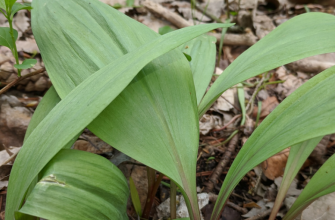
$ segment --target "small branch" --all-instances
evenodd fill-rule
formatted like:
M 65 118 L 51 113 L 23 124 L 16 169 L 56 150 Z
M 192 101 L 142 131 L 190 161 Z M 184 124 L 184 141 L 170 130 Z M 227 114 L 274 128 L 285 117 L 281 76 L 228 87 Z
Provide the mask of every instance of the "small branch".
M 212 192 L 217 181 L 221 174 L 222 174 L 223 170 L 228 164 L 233 153 L 234 152 L 238 142 L 239 136 L 237 132 L 234 137 L 230 140 L 227 150 L 214 170 L 209 180 L 205 185 L 206 185 L 205 192 Z
M 192 23 L 189 22 L 182 17 L 180 15 L 165 8 L 159 4 L 151 1 L 150 0 L 146 0 L 141 3 L 141 4 L 146 7 L 149 11 L 156 15 L 159 15 L 156 17 L 161 17 L 168 21 L 174 25 L 179 28 L 183 28 L 185 27 L 192 26 Z M 250 31 L 245 34 L 225 34 L 224 39 L 224 44 L 227 45 L 241 45 L 250 46 L 256 43 L 258 38 L 254 35 L 253 35 L 251 31 Z M 220 42 L 221 38 L 221 33 L 207 33 L 217 38 L 217 42 Z
M 229 201 L 228 200 L 227 205 L 230 207 L 234 209 L 243 214 L 244 214 L 248 213 L 248 209 L 241 207 L 237 205 L 236 204 Z M 209 201 L 212 201 L 210 202 L 215 203 L 218 197 L 219 196 L 212 193 L 209 193 Z
M 226 128 L 231 124 L 237 119 L 241 117 L 241 115 L 237 115 L 235 116 L 225 125 L 221 128 L 212 130 L 212 131 L 216 131 L 215 132 L 224 130 Z
M 179 28 L 183 28 L 185 27 L 192 26 L 192 23 L 189 22 L 176 13 L 170 11 L 159 4 L 151 1 L 150 0 L 146 0 L 141 3 L 148 9 L 148 10 L 157 15 L 157 14 L 161 17 L 170 22 L 174 25 Z
M 238 133 L 238 130 L 235 130 L 225 141 L 215 144 L 214 144 L 210 146 L 215 147 L 220 146 L 225 144 L 232 139 L 235 135 L 236 134 Z
M 196 9 L 200 11 L 205 15 L 210 18 L 214 21 L 216 21 L 218 23 L 223 23 L 219 18 L 213 15 L 206 10 L 202 8 L 202 7 L 197 4 L 195 4 Z
M 16 79 L 8 84 L 3 88 L 0 91 L 0 95 L 7 91 L 8 90 L 19 82 L 25 79 L 30 77 L 41 73 L 45 71 L 45 68 L 44 67 L 40 69 L 30 73 L 24 76 L 22 76 Z

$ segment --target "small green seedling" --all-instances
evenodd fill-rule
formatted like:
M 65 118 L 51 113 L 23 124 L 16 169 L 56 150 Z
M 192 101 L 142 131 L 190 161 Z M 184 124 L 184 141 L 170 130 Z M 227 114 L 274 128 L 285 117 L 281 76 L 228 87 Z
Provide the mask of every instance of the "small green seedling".
M 32 8 L 29 3 L 25 3 L 21 4 L 20 3 L 16 3 L 16 0 L 0 0 L 0 11 L 7 19 L 9 23 L 9 28 L 7 27 L 0 27 L 0 45 L 8 47 L 12 52 L 15 58 L 16 62 L 17 63 L 13 66 L 18 69 L 18 75 L 20 78 L 21 74 L 21 69 L 27 69 L 33 67 L 37 62 L 37 60 L 30 59 L 28 60 L 24 60 L 22 64 L 19 64 L 19 60 L 17 48 L 15 43 L 18 37 L 18 32 L 13 27 L 13 18 L 16 12 L 20 10 L 31 10 Z

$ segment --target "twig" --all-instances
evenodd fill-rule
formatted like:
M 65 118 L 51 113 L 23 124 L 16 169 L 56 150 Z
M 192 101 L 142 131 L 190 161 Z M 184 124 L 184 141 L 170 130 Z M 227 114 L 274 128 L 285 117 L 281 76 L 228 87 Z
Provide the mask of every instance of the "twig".
M 18 151 L 14 153 L 9 157 L 11 158 L 9 158 L 1 164 L 0 163 L 0 167 L 1 167 L 6 164 L 14 160 L 17 155 L 19 152 L 20 151 Z
M 229 141 L 234 137 L 234 135 L 238 133 L 238 130 L 236 130 L 224 141 L 210 146 L 215 147 L 220 146 L 225 144 Z
M 235 104 L 231 102 L 227 99 L 225 97 L 221 96 L 221 97 L 231 105 L 240 113 L 241 113 L 241 109 L 235 105 Z
M 170 11 L 159 4 L 151 1 L 150 0 L 146 0 L 142 2 L 143 7 L 144 6 L 150 11 L 154 14 L 159 16 L 170 22 L 174 25 L 179 28 L 183 28 L 185 27 L 192 26 L 192 23 L 189 22 L 179 15 L 177 13 Z M 224 40 L 224 44 L 227 45 L 239 45 L 250 46 L 256 43 L 257 42 L 257 38 L 251 31 L 244 34 L 225 34 Z M 217 42 L 220 42 L 221 37 L 221 33 L 209 33 L 209 35 L 211 35 L 217 38 Z
M 189 22 L 176 13 L 170 11 L 159 4 L 148 0 L 144 0 L 146 1 L 142 1 L 142 5 L 143 5 L 150 11 L 155 14 L 157 14 L 173 24 L 177 27 L 180 28 L 189 27 L 187 26 L 192 26 L 192 23 Z
M 44 67 L 40 69 L 30 73 L 24 76 L 19 77 L 8 84 L 3 88 L 0 91 L 0 95 L 7 91 L 9 89 L 13 86 L 17 84 L 19 82 L 25 79 L 30 77 L 41 73 L 45 71 L 45 68 Z
M 225 125 L 221 128 L 212 130 L 212 131 L 216 131 L 215 132 L 224 130 L 226 128 L 231 124 L 237 119 L 241 117 L 241 115 L 237 115 L 235 116 Z
M 229 201 L 228 200 L 227 205 L 232 208 L 233 208 L 243 214 L 244 214 L 248 213 L 248 209 L 241 207 L 237 205 L 236 204 Z M 212 201 L 210 202 L 215 203 L 218 197 L 219 196 L 212 193 L 209 193 L 209 201 Z
M 95 145 L 90 139 L 88 139 L 90 138 L 83 134 L 81 135 L 82 139 L 83 139 L 90 143 L 95 149 L 101 152 L 102 152 L 100 148 Z
M 250 99 L 250 100 L 246 107 L 247 114 L 249 115 L 251 110 L 252 110 L 252 106 L 254 102 L 254 100 L 258 92 L 258 89 L 262 84 L 264 80 L 264 77 L 262 77 L 262 78 L 258 83 L 252 96 Z
M 213 15 L 207 11 L 197 4 L 195 4 L 196 9 L 200 11 L 205 15 L 218 23 L 223 23 L 219 18 L 214 15 Z
M 227 150 L 214 170 L 209 180 L 205 185 L 206 185 L 205 192 L 212 192 L 213 189 L 218 179 L 222 173 L 224 168 L 227 166 L 233 153 L 234 152 L 238 142 L 239 136 L 237 132 L 234 137 L 230 140 Z

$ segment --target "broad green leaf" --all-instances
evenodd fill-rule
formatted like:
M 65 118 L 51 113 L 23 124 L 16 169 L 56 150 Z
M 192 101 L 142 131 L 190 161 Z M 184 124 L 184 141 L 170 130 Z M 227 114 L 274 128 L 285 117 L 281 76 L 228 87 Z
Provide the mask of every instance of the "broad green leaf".
M 133 205 L 138 216 L 141 217 L 142 215 L 142 211 L 141 204 L 140 200 L 139 195 L 134 182 L 132 178 L 130 176 L 129 181 L 129 185 L 131 197 Z
M 332 155 L 322 166 L 314 175 L 302 192 L 292 206 L 288 212 L 284 217 L 283 220 L 293 220 L 298 215 L 313 202 L 320 197 L 335 191 L 335 155 Z
M 323 137 L 322 136 L 316 138 L 304 141 L 295 145 L 290 148 L 289 156 L 286 165 L 284 174 L 273 208 L 269 219 L 275 219 L 278 212 L 289 188 L 292 182 L 304 163 L 317 145 Z
M 33 9 L 32 8 L 30 4 L 28 3 L 24 3 L 22 4 L 18 3 L 14 3 L 14 4 L 11 11 L 11 16 L 13 19 L 14 14 L 20 10 L 25 10 L 23 9 L 29 10 Z
M 160 30 L 158 31 L 160 35 L 163 35 L 170 32 L 174 31 L 174 29 L 167 25 L 165 26 L 164 26 L 158 29 Z
M 6 27 L 0 27 L 0 45 L 5 46 L 11 49 L 12 50 L 14 46 L 15 42 L 13 42 L 10 32 L 10 28 Z M 15 41 L 16 41 L 18 37 L 18 33 L 14 28 L 13 33 L 14 31 L 14 37 Z
M 126 212 L 127 200 L 129 195 L 129 191 L 126 179 L 120 170 L 106 159 L 100 156 L 86 152 L 77 150 L 61 150 L 47 165 L 41 172 L 41 178 L 19 212 L 46 219 L 128 219 Z
M 5 3 L 8 8 L 11 9 L 14 4 L 15 4 L 16 0 L 5 0 Z
M 25 140 L 29 137 L 32 132 L 38 125 L 46 116 L 61 100 L 55 91 L 54 87 L 52 85 L 43 97 L 33 115 L 31 119 L 28 127 L 26 132 L 24 140 Z
M 242 81 L 270 70 L 285 64 L 307 57 L 324 53 L 335 52 L 335 42 L 332 36 L 335 36 L 335 18 L 333 15 L 321 13 L 308 13 L 297 16 L 282 24 L 242 54 L 222 73 L 209 90 L 202 101 L 199 106 L 199 115 L 203 115 L 212 104 L 224 91 Z
M 5 0 L 0 0 L 0 8 L 6 10 L 6 5 Z
M 197 104 L 199 104 L 205 93 L 214 72 L 216 55 L 216 38 L 212 36 L 203 35 L 197 38 L 196 38 L 191 41 L 186 43 L 182 47 L 181 45 L 182 52 L 186 53 L 192 57 L 192 59 L 190 63 L 192 71 L 195 88 L 196 90 Z
M 195 184 L 196 159 L 198 140 L 198 120 L 195 93 L 192 76 L 189 64 L 180 51 L 176 50 L 153 61 L 142 70 L 129 85 L 88 127 L 95 134 L 118 150 L 174 179 L 180 187 L 185 189 L 188 196 L 192 201 L 195 216 L 199 215 L 196 203 Z M 73 89 L 93 73 L 124 54 L 132 51 L 142 45 L 156 39 L 159 35 L 143 25 L 98 1 L 78 0 L 64 1 L 34 0 L 32 15 L 32 27 L 49 75 L 60 97 L 64 98 Z M 161 51 L 160 47 L 155 49 Z
M 230 168 L 223 184 L 213 212 L 212 219 L 217 219 L 222 208 L 234 188 L 247 172 L 257 165 L 271 156 L 281 151 L 286 148 L 307 140 L 330 134 L 335 132 L 335 125 L 333 121 L 335 117 L 335 87 L 333 86 L 335 82 L 335 66 L 334 66 L 312 78 L 288 97 L 272 112 L 265 119 L 253 133 L 241 149 Z
M 214 24 L 208 25 L 201 25 L 194 27 L 190 27 L 161 36 L 115 60 L 90 76 L 76 87 L 57 105 L 50 112 L 34 130 L 24 144 L 15 161 L 10 178 L 6 208 L 6 219 L 11 220 L 15 211 L 18 209 L 20 204 L 29 185 L 41 170 L 60 150 L 64 146 L 84 128 L 97 117 L 122 91 L 133 79 L 142 68 L 152 60 L 188 41 L 210 30 L 220 27 L 225 27 L 228 25 Z M 178 172 L 184 168 L 185 162 L 181 163 L 182 159 L 179 154 L 173 152 L 177 148 L 173 147 L 171 153 L 171 146 L 167 149 L 161 157 L 154 159 L 160 161 L 170 177 L 177 179 L 178 184 L 185 186 L 190 182 L 188 176 Z M 39 15 L 43 14 L 42 11 L 48 12 L 47 3 L 51 3 L 56 1 L 47 1 L 41 5 L 39 0 L 33 0 L 35 13 Z M 136 143 L 130 146 L 132 150 L 130 156 L 135 155 L 134 158 L 137 158 L 141 151 L 133 147 L 139 145 L 140 141 L 136 135 Z M 192 154 L 196 155 L 197 151 L 197 146 L 182 153 L 187 159 Z M 192 196 L 191 189 L 195 188 L 195 181 L 192 187 L 190 183 L 190 188 L 184 189 L 193 204 L 196 200 Z M 104 123 L 98 123 L 98 127 L 91 126 L 91 130 L 102 128 L 104 129 L 104 124 L 109 124 L 107 119 L 101 118 Z M 108 136 L 114 135 L 119 136 L 124 136 L 118 131 L 104 134 Z M 151 128 L 154 132 L 150 134 L 167 129 L 166 125 L 162 128 Z M 177 167 L 173 164 L 170 168 L 166 162 L 175 162 L 176 159 L 179 163 Z M 195 216 L 199 215 L 197 208 L 195 203 L 193 206 Z M 68 3 L 73 3 L 76 1 L 57 1 L 64 3 L 63 8 Z M 101 10 L 106 9 L 109 13 L 113 8 L 102 6 Z M 132 137 L 128 135 L 128 139 L 121 138 L 121 140 L 128 143 Z M 41 50 L 46 49 L 41 40 L 39 43 Z M 136 85 L 140 80 L 136 78 L 130 85 Z M 74 58 L 70 61 L 75 68 L 80 68 L 78 65 L 73 65 Z M 167 155 L 174 155 L 178 158 L 172 158 Z M 88 5 L 92 5 L 96 3 L 90 1 Z M 194 121 L 198 119 L 194 112 Z M 116 142 L 114 147 L 121 146 Z M 79 1 L 79 4 L 84 4 L 84 1 Z M 38 32 L 34 35 L 41 37 Z M 37 9 L 43 5 L 41 11 Z M 198 132 L 195 127 L 193 133 Z M 60 13 L 69 13 L 64 10 Z M 117 115 L 113 115 L 114 118 L 118 119 Z M 79 29 L 80 23 L 75 27 Z M 148 152 L 146 152 L 146 158 L 148 158 Z M 51 9 L 57 11 L 56 7 Z M 37 41 L 42 39 L 37 37 Z M 85 54 L 80 54 L 80 56 L 85 56 Z M 155 147 L 159 144 L 155 142 Z M 97 6 L 101 3 L 96 2 Z M 75 43 L 71 46 L 76 47 Z M 37 25 L 35 16 L 35 25 Z M 163 158 L 169 158 L 165 161 Z M 66 21 L 71 24 L 70 20 Z M 105 132 L 110 130 L 102 130 Z
M 28 59 L 24 60 L 21 64 L 15 64 L 14 67 L 18 69 L 28 69 L 33 67 L 37 62 L 37 60 L 35 59 Z

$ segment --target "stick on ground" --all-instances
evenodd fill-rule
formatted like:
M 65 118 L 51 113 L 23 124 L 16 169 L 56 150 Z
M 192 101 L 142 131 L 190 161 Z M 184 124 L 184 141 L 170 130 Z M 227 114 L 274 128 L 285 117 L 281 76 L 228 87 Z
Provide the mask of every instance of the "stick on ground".
M 224 169 L 228 164 L 230 161 L 232 155 L 237 145 L 239 137 L 239 133 L 237 133 L 230 141 L 226 151 L 224 155 L 222 157 L 220 161 L 214 170 L 209 180 L 205 185 L 206 185 L 205 192 L 212 192 L 218 179 L 221 175 Z

